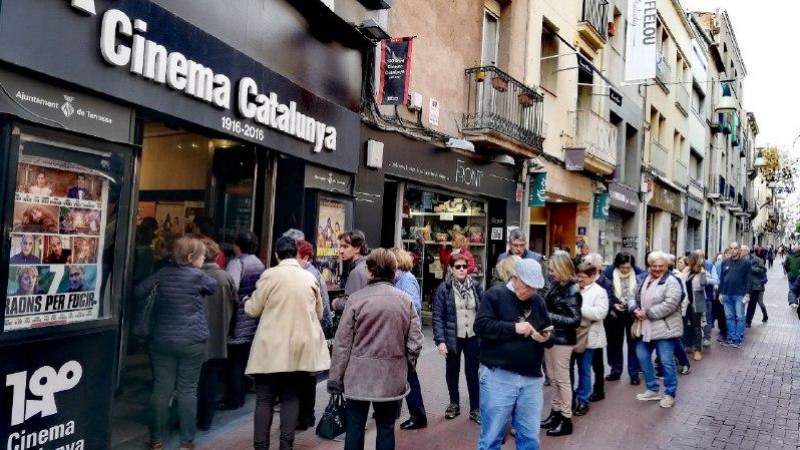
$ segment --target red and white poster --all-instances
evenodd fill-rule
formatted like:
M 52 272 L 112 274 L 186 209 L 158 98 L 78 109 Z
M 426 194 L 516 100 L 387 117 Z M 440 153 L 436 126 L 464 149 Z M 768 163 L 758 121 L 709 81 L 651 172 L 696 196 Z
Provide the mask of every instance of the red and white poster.
M 381 41 L 380 54 L 379 86 L 377 104 L 382 105 L 400 105 L 405 104 L 408 93 L 408 88 L 410 80 L 412 48 L 413 37 L 405 37 Z

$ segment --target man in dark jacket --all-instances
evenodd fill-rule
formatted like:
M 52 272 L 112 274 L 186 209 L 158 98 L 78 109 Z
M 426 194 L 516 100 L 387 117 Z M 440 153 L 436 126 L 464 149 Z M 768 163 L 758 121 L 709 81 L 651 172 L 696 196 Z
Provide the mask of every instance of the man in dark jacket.
M 536 261 L 540 264 L 542 273 L 546 273 L 546 269 L 543 255 L 526 248 L 527 235 L 519 229 L 514 229 L 509 232 L 508 239 L 508 251 L 500 254 L 497 261 L 498 264 L 508 256 L 512 255 L 516 255 L 523 259 L 531 259 Z M 549 286 L 547 278 L 545 276 L 545 286 L 538 291 L 540 296 L 544 296 Z M 494 284 L 496 279 L 500 279 L 495 273 L 492 282 Z
M 350 266 L 350 270 L 348 275 L 344 282 L 345 297 L 341 297 L 336 299 L 331 302 L 331 308 L 335 311 L 341 312 L 344 311 L 348 297 L 353 294 L 366 287 L 369 282 L 369 274 L 366 265 L 366 256 L 369 252 L 365 235 L 361 230 L 353 230 L 342 233 L 339 237 L 339 253 L 343 262 L 347 262 Z
M 787 277 L 789 286 L 791 290 L 796 281 L 800 276 L 800 253 L 794 245 L 789 248 L 789 252 L 783 263 L 783 267 Z M 790 296 L 789 304 L 793 307 L 797 308 L 797 299 Z
M 752 265 L 752 289 L 750 293 L 750 300 L 747 305 L 746 318 L 746 328 L 750 328 L 756 310 L 756 306 L 760 307 L 762 314 L 762 323 L 768 322 L 768 314 L 763 299 L 765 288 L 767 281 L 767 269 L 764 261 L 757 253 L 749 255 L 749 259 Z M 742 249 L 743 253 L 746 251 L 747 247 L 743 246 Z
M 545 346 L 551 346 L 549 328 L 551 324 L 543 301 L 536 291 L 545 285 L 540 264 L 533 260 L 525 259 L 516 264 L 516 274 L 507 285 L 494 287 L 485 293 L 478 310 L 475 322 L 475 331 L 480 340 L 480 360 L 481 364 L 480 391 L 481 431 L 477 450 L 500 450 L 507 422 L 513 417 L 517 432 L 516 440 L 517 448 L 539 448 L 540 417 L 543 401 L 543 376 L 541 370 Z
M 723 345 L 737 348 L 741 347 L 745 331 L 745 306 L 750 299 L 750 293 L 752 289 L 752 265 L 748 259 L 742 259 L 743 253 L 738 243 L 734 242 L 729 245 L 730 253 L 730 258 L 722 262 L 720 273 L 720 289 L 722 301 L 724 306 L 728 332 L 727 340 Z

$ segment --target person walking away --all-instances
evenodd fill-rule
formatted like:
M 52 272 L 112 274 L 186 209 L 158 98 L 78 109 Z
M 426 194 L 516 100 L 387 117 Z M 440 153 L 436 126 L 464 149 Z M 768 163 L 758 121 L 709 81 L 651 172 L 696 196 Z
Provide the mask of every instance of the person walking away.
M 703 331 L 702 347 L 705 349 L 711 347 L 711 333 L 713 329 L 714 318 L 713 314 L 713 310 L 715 295 L 715 291 L 718 285 L 718 279 L 715 278 L 714 271 L 714 264 L 710 261 L 706 259 L 703 251 L 699 249 L 693 252 L 698 261 L 702 266 L 706 273 L 707 282 L 704 290 L 706 306 L 704 315 L 705 323 Z
M 764 260 L 758 256 L 754 254 L 750 256 L 750 261 L 752 265 L 752 289 L 750 292 L 750 301 L 747 303 L 745 324 L 746 328 L 751 328 L 757 305 L 760 308 L 762 315 L 762 323 L 766 323 L 768 319 L 767 309 L 764 303 L 764 298 L 765 286 L 768 280 L 767 275 L 767 269 Z
M 586 347 L 582 353 L 577 355 L 578 371 L 577 405 L 572 414 L 582 416 L 587 414 L 589 410 L 589 399 L 592 392 L 592 366 L 593 354 L 598 349 L 602 356 L 602 350 L 607 344 L 603 322 L 608 312 L 609 303 L 606 291 L 595 282 L 597 275 L 597 268 L 590 262 L 590 258 L 587 256 L 584 263 L 580 264 L 577 269 L 577 282 L 581 289 L 582 302 L 581 311 L 582 318 L 581 325 L 589 329 Z
M 397 262 L 397 271 L 395 276 L 394 287 L 406 293 L 411 297 L 417 316 L 421 318 L 421 288 L 415 276 L 410 272 L 413 268 L 413 259 L 410 253 L 403 249 L 394 247 L 388 250 L 394 255 Z M 410 417 L 401 423 L 400 428 L 406 430 L 420 429 L 427 427 L 427 415 L 424 404 L 419 378 L 416 367 L 409 367 L 407 381 L 411 392 L 405 397 Z
M 217 406 L 216 397 L 218 386 L 218 381 L 224 369 L 228 353 L 227 348 L 227 340 L 230 329 L 231 320 L 238 305 L 238 300 L 234 282 L 229 274 L 218 266 L 216 262 L 221 249 L 214 241 L 208 238 L 202 238 L 201 242 L 205 245 L 205 259 L 201 270 L 215 280 L 219 287 L 215 292 L 205 298 L 205 306 L 206 318 L 209 329 L 209 336 L 206 342 L 205 359 L 201 370 L 198 388 L 198 399 L 197 422 L 199 430 L 208 431 L 211 427 Z
M 668 270 L 669 256 L 661 251 L 653 251 L 647 257 L 650 272 L 638 289 L 637 296 L 632 312 L 641 323 L 641 338 L 637 345 L 637 354 L 645 379 L 647 389 L 644 393 L 636 395 L 639 401 L 660 401 L 661 408 L 670 408 L 674 405 L 678 386 L 677 369 L 674 354 L 678 340 L 683 334 L 683 323 L 680 310 L 681 296 L 680 282 Z M 664 395 L 661 394 L 652 359 L 653 350 L 661 361 L 664 380 Z
M 156 299 L 153 308 L 153 325 L 149 349 L 153 376 L 153 389 L 149 405 L 150 415 L 149 422 L 150 450 L 162 450 L 169 413 L 169 403 L 175 391 L 177 395 L 181 450 L 192 450 L 194 446 L 194 437 L 196 430 L 198 381 L 204 358 L 209 331 L 205 309 L 205 297 L 215 292 L 218 288 L 216 281 L 200 269 L 204 263 L 206 250 L 202 242 L 196 238 L 185 236 L 175 241 L 172 251 L 172 262 L 160 271 L 141 282 L 134 290 L 134 296 L 143 303 L 154 290 Z
M 545 284 L 540 264 L 534 260 L 524 259 L 515 266 L 515 274 L 507 285 L 492 288 L 485 293 L 475 320 L 475 331 L 481 341 L 480 362 L 480 394 L 481 430 L 477 450 L 500 450 L 507 423 L 510 419 L 516 431 L 516 450 L 540 450 L 539 423 L 543 400 L 543 379 L 541 369 L 545 346 L 550 346 L 550 328 L 552 324 L 543 301 L 536 291 Z
M 800 252 L 798 252 L 797 245 L 793 244 L 789 249 L 787 255 L 784 260 L 782 265 L 787 277 L 787 279 L 790 289 L 794 285 L 796 280 L 800 277 Z M 797 309 L 797 300 L 796 298 L 789 302 L 790 306 Z
M 365 261 L 370 277 L 368 285 L 350 296 L 337 331 L 327 387 L 330 394 L 343 394 L 347 400 L 345 450 L 364 450 L 365 431 L 370 405 L 374 408 L 377 429 L 375 450 L 395 450 L 394 424 L 400 413 L 401 399 L 408 394 L 407 369 L 415 366 L 420 353 L 423 339 L 420 319 L 417 315 L 410 296 L 393 286 L 397 264 L 394 256 L 384 249 L 378 248 L 371 252 Z
M 570 360 L 576 341 L 576 331 L 581 322 L 582 316 L 581 312 L 582 300 L 580 288 L 575 280 L 575 271 L 572 260 L 567 252 L 555 251 L 548 262 L 549 275 L 554 281 L 544 300 L 549 320 L 554 327 L 552 334 L 552 347 L 545 350 L 546 369 L 554 390 L 550 415 L 541 423 L 541 427 L 547 429 L 547 436 L 560 436 L 572 434 L 572 391 L 570 381 Z
M 775 256 L 775 252 L 772 246 L 769 246 L 766 251 L 766 259 L 768 263 L 768 269 L 772 269 L 774 262 Z
M 728 339 L 723 345 L 737 348 L 741 348 L 745 333 L 745 313 L 746 305 L 749 300 L 753 285 L 752 264 L 746 257 L 750 253 L 741 250 L 738 243 L 734 242 L 729 245 L 730 252 L 730 259 L 723 261 L 720 274 L 720 290 L 725 312 L 728 331 Z
M 446 381 L 450 402 L 445 411 L 445 419 L 453 419 L 460 415 L 459 380 L 462 352 L 464 356 L 464 366 L 468 389 L 470 410 L 469 419 L 480 424 L 478 370 L 479 366 L 478 351 L 478 339 L 474 328 L 475 320 L 483 292 L 482 288 L 468 274 L 468 262 L 466 256 L 454 253 L 450 258 L 449 265 L 452 276 L 439 285 L 436 292 L 432 321 L 433 327 L 434 341 L 440 354 L 446 358 Z
M 702 360 L 703 340 L 702 317 L 707 311 L 706 307 L 705 288 L 708 283 L 708 274 L 705 270 L 701 260 L 694 254 L 687 257 L 687 265 L 684 269 L 684 277 L 685 289 L 688 299 L 687 311 L 684 317 L 684 344 L 686 348 L 690 348 L 694 361 L 698 361 Z
M 249 230 L 237 234 L 234 239 L 234 256 L 227 265 L 226 270 L 234 282 L 237 294 L 238 304 L 228 340 L 228 359 L 224 377 L 226 386 L 224 397 L 217 408 L 224 410 L 234 410 L 244 406 L 247 390 L 247 379 L 245 375 L 245 370 L 250 353 L 253 339 L 258 325 L 258 321 L 248 316 L 244 309 L 245 300 L 253 293 L 258 280 L 265 269 L 264 264 L 254 255 L 258 253 L 259 244 L 257 236 Z
M 627 341 L 627 367 L 631 385 L 640 385 L 638 360 L 636 356 L 636 345 L 635 340 L 631 339 L 630 331 L 633 319 L 628 311 L 628 307 L 635 302 L 635 294 L 637 290 L 637 282 L 634 269 L 635 265 L 635 258 L 630 253 L 621 252 L 616 255 L 613 263 L 612 284 L 614 291 L 613 301 L 604 325 L 608 344 L 607 348 L 608 362 L 611 369 L 605 381 L 619 381 L 623 370 L 623 346 Z
M 299 415 L 300 391 L 311 373 L 328 370 L 330 366 L 330 356 L 320 322 L 323 316 L 323 308 L 318 283 L 315 277 L 303 268 L 297 260 L 297 243 L 291 237 L 280 237 L 275 244 L 275 255 L 278 265 L 263 272 L 251 297 L 245 301 L 245 311 L 248 316 L 259 320 L 246 370 L 247 375 L 253 376 L 256 384 L 256 405 L 254 415 L 254 450 L 265 450 L 269 448 L 271 429 L 276 398 L 280 397 L 280 450 L 293 450 L 295 432 Z

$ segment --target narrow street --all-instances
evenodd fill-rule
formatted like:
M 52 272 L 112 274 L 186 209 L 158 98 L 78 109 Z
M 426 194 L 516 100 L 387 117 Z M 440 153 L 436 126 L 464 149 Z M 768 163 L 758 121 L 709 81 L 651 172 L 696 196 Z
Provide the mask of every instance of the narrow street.
M 631 386 L 626 375 L 620 381 L 606 384 L 606 400 L 592 404 L 588 415 L 574 419 L 575 431 L 571 436 L 559 438 L 542 438 L 544 449 L 664 449 L 799 449 L 800 442 L 800 380 L 792 380 L 792 373 L 800 373 L 800 360 L 795 356 L 800 322 L 786 302 L 787 288 L 785 277 L 777 261 L 769 276 L 765 298 L 769 314 L 769 323 L 761 323 L 761 314 L 757 311 L 752 326 L 746 333 L 744 346 L 739 350 L 720 346 L 715 342 L 700 362 L 693 362 L 691 374 L 680 377 L 676 407 L 669 409 L 659 408 L 656 402 L 637 402 L 635 395 L 643 390 L 643 386 Z M 421 450 L 466 450 L 475 448 L 480 427 L 468 420 L 466 413 L 451 421 L 443 417 L 448 398 L 444 380 L 444 360 L 436 353 L 431 340 L 431 329 L 426 327 L 426 347 L 418 365 L 429 419 L 428 428 L 416 431 L 397 430 L 397 449 Z M 222 430 L 213 430 L 199 441 L 203 450 L 219 449 L 242 450 L 252 448 L 252 419 Z M 295 449 L 342 449 L 342 442 L 321 440 L 311 430 L 297 435 Z M 318 388 L 317 417 L 321 415 L 328 397 L 322 382 Z M 374 449 L 374 424 L 369 424 L 366 449 Z M 550 388 L 545 387 L 545 415 L 548 411 Z M 462 377 L 462 408 L 466 403 L 466 386 Z M 514 449 L 513 438 L 509 438 L 504 448 Z M 277 433 L 273 433 L 273 447 L 277 448 Z

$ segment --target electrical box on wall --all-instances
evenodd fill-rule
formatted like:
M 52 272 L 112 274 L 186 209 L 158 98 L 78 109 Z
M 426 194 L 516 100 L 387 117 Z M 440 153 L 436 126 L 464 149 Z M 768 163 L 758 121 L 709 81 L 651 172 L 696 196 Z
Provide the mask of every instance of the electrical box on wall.
M 422 108 L 423 97 L 421 93 L 417 92 L 410 92 L 408 99 L 408 109 L 415 111 L 421 110 Z
M 382 142 L 371 139 L 367 141 L 367 159 L 366 163 L 367 167 L 378 169 L 382 167 L 384 142 Z

